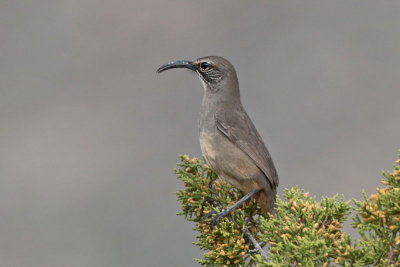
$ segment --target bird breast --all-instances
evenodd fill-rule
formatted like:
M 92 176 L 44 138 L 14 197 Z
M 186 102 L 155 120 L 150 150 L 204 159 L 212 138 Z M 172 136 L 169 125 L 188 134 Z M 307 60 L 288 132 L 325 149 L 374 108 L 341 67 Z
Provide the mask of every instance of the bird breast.
M 204 131 L 200 131 L 200 145 L 202 153 L 210 167 L 216 171 L 216 166 L 215 159 L 216 155 L 215 146 L 213 142 L 215 139 L 215 134 L 208 133 Z

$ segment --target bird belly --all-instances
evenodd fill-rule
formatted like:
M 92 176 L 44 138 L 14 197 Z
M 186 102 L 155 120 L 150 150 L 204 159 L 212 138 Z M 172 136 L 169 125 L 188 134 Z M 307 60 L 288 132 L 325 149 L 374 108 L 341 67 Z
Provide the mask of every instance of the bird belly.
M 226 182 L 231 184 L 245 193 L 264 187 L 266 180 L 263 174 L 251 159 L 241 150 L 237 147 L 224 136 L 218 133 L 214 135 L 203 133 L 201 133 L 200 141 L 202 152 L 211 168 Z
M 208 164 L 214 171 L 218 173 L 216 169 L 215 156 L 215 151 L 214 147 L 213 142 L 212 143 L 213 138 L 211 135 L 204 132 L 201 132 L 200 135 L 200 144 L 202 153 L 206 160 Z

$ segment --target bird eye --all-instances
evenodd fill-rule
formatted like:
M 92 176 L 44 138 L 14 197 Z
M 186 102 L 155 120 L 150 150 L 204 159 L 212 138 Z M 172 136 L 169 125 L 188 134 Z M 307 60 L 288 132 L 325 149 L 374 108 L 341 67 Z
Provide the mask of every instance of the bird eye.
M 206 70 L 212 66 L 210 64 L 206 62 L 202 62 L 200 65 L 200 69 L 202 70 Z

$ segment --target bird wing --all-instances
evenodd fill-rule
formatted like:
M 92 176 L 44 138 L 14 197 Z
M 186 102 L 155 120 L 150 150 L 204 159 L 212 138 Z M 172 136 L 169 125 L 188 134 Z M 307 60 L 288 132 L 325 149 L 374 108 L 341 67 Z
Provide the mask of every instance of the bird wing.
M 256 165 L 263 173 L 273 188 L 277 187 L 279 182 L 277 173 L 272 159 L 268 150 L 263 142 L 254 125 L 243 108 L 242 111 L 218 111 L 214 116 L 217 128 L 224 135 L 235 145 L 251 158 Z

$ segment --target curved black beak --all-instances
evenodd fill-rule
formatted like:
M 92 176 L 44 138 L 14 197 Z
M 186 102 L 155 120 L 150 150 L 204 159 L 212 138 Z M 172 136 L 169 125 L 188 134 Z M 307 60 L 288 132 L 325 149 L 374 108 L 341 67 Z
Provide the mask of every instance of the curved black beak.
M 166 70 L 174 68 L 186 68 L 196 71 L 196 68 L 192 61 L 185 60 L 180 60 L 172 62 L 163 65 L 159 68 L 157 69 L 157 73 L 160 73 Z

